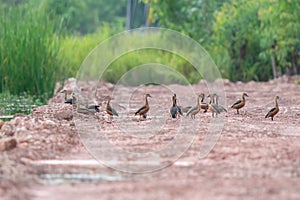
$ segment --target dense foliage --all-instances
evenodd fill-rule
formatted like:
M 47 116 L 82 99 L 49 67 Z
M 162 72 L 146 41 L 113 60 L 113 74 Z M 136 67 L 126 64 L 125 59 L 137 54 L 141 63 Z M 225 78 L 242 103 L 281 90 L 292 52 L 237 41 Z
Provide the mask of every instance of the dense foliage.
M 296 0 L 281 1 L 281 0 L 208 0 L 183 0 L 179 1 L 165 0 L 143 0 L 150 4 L 153 9 L 152 14 L 152 18 L 159 17 L 161 26 L 174 29 L 189 35 L 198 41 L 209 51 L 219 68 L 224 77 L 234 81 L 239 80 L 267 80 L 281 74 L 295 74 L 300 72 L 299 59 L 300 25 L 300 2 Z M 272 71 L 272 63 L 274 68 Z

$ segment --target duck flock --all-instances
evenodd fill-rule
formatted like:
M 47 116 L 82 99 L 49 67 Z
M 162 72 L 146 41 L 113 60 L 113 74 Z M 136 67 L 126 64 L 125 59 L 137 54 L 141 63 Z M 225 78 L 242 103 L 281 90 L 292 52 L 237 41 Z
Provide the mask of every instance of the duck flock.
M 203 109 L 205 114 L 208 110 L 212 113 L 212 117 L 216 117 L 219 114 L 223 112 L 228 112 L 223 106 L 218 103 L 219 96 L 216 94 L 210 94 L 206 97 L 210 98 L 209 104 L 204 101 L 205 97 L 205 93 L 200 93 L 197 98 L 197 105 L 193 107 L 191 106 L 187 106 L 185 107 L 177 105 L 177 99 L 176 94 L 173 94 L 172 99 L 172 106 L 169 111 L 171 118 L 177 118 L 184 115 L 186 112 L 186 116 L 190 116 L 194 120 L 196 115 Z M 135 115 L 139 115 L 141 119 L 147 119 L 147 114 L 150 109 L 148 98 L 153 96 L 149 94 L 145 94 L 145 104 L 134 113 Z M 245 97 L 249 97 L 247 93 L 243 93 L 241 99 L 233 103 L 229 108 L 236 109 L 237 114 L 240 114 L 239 110 L 245 106 L 246 102 Z M 119 116 L 118 112 L 112 107 L 110 103 L 112 97 L 108 96 L 104 98 L 107 100 L 106 109 L 105 109 L 111 120 L 115 116 Z M 265 118 L 271 118 L 272 122 L 274 120 L 274 116 L 279 112 L 279 108 L 278 103 L 279 96 L 275 96 L 274 100 L 276 105 L 266 113 Z M 77 108 L 77 111 L 81 113 L 91 113 L 99 112 L 99 105 L 92 105 L 86 108 Z M 68 91 L 64 90 L 61 92 L 65 94 L 65 103 L 70 104 L 75 104 L 76 100 L 74 96 L 70 99 L 67 98 L 67 92 Z

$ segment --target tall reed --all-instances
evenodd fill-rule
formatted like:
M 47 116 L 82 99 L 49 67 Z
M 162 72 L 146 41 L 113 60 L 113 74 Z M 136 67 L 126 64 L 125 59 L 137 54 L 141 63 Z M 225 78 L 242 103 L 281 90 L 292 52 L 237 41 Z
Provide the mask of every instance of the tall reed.
M 52 95 L 56 81 L 60 80 L 61 74 L 61 61 L 58 57 L 60 46 L 58 36 L 54 34 L 55 22 L 49 18 L 42 8 L 27 4 L 17 6 L 1 7 L 0 28 L 0 92 L 8 91 L 13 94 L 19 94 L 23 92 L 40 97 L 44 103 Z

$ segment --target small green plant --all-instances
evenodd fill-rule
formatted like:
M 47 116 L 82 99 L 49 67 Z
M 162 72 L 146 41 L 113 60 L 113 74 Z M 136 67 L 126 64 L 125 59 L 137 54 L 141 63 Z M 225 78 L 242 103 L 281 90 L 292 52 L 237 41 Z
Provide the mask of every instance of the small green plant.
M 0 94 L 0 116 L 3 115 L 13 115 L 17 113 L 22 113 L 27 114 L 31 113 L 33 108 L 39 106 L 43 105 L 43 104 L 38 97 L 32 96 L 26 93 L 24 93 L 19 96 L 10 94 L 9 92 L 5 92 Z

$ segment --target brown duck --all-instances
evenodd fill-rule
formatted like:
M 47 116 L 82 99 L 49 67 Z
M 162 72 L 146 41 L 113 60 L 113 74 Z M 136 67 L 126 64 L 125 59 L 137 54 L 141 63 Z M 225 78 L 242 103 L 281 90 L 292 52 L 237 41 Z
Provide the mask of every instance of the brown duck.
M 188 117 L 191 113 L 191 118 L 194 119 L 195 119 L 195 114 L 196 116 L 197 112 L 198 114 L 201 108 L 200 103 L 201 93 L 197 98 L 197 105 L 189 109 L 188 113 L 187 111 L 187 115 Z
M 214 95 L 209 95 L 206 97 L 210 97 L 210 101 L 208 105 L 208 111 L 209 109 L 212 113 L 212 117 L 214 117 L 218 115 L 219 113 L 220 115 L 220 110 L 218 108 L 217 104 L 215 104 L 214 99 Z
M 148 97 L 153 97 L 149 94 L 146 94 L 145 97 L 145 105 L 139 109 L 135 112 L 135 115 L 140 115 L 140 118 L 142 115 L 145 120 L 147 117 L 147 112 L 149 111 L 150 107 L 148 101 Z
M 110 117 L 117 116 L 119 116 L 116 110 L 112 108 L 110 104 L 111 98 L 112 97 L 108 96 L 106 98 L 107 100 L 106 111 L 109 116 L 110 114 Z
M 250 97 L 246 94 L 248 93 L 243 93 L 242 96 L 242 100 L 239 100 L 237 101 L 233 104 L 232 104 L 231 108 L 237 109 L 237 114 L 239 114 L 239 109 L 240 109 L 245 106 L 245 101 L 246 103 L 245 98 L 245 96 Z
M 177 103 L 176 94 L 174 94 L 172 98 L 173 105 L 172 106 L 170 109 L 170 113 L 172 118 L 177 118 L 178 114 L 183 115 L 181 108 L 178 106 L 177 107 Z
M 272 122 L 274 117 L 279 111 L 279 109 L 278 102 L 277 102 L 279 98 L 279 96 L 275 96 L 274 100 L 275 102 L 275 107 L 270 110 L 265 116 L 265 118 L 271 117 Z
M 204 110 L 204 113 L 206 113 L 208 109 L 208 105 L 205 101 L 204 103 L 205 94 L 203 93 L 200 94 L 201 99 L 200 104 L 200 108 Z
M 227 111 L 223 106 L 218 103 L 219 101 L 218 102 L 219 98 L 219 95 L 215 94 L 214 95 L 215 101 L 217 108 L 220 112 L 227 112 Z
M 71 98 L 66 97 L 68 96 L 68 91 L 64 89 L 64 90 L 61 91 L 61 93 L 64 93 L 65 97 L 64 98 L 65 102 L 63 103 L 70 104 L 76 104 L 76 100 L 75 96 L 71 96 L 73 97 Z

